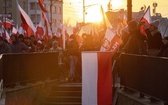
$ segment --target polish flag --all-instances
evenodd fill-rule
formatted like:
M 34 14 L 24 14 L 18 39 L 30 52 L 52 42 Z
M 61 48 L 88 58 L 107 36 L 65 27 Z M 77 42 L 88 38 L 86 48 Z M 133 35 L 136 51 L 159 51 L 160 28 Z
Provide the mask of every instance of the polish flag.
M 112 56 L 111 52 L 89 52 L 85 51 L 87 52 L 82 52 L 82 105 L 112 105 Z
M 15 34 L 19 33 L 18 32 L 18 31 L 14 26 L 12 29 L 12 33 Z
M 6 40 L 10 43 L 12 43 L 9 35 L 7 31 L 5 29 Z
M 18 3 L 17 1 L 18 9 L 19 9 L 22 22 L 22 25 L 21 25 L 26 32 L 28 36 L 35 35 L 33 34 L 37 31 L 34 30 L 36 30 L 34 25 L 27 13 L 22 9 Z
M 8 41 L 10 44 L 11 42 L 10 37 L 7 31 L 5 29 L 3 25 L 0 29 L 0 36 L 4 37 L 2 38 Z
M 100 51 L 111 51 L 113 55 L 114 55 L 116 51 L 117 51 L 119 47 L 122 43 L 122 41 L 118 35 L 116 35 L 116 33 L 113 29 L 107 28 L 104 39 L 103 38 L 103 42 L 101 46 Z
M 7 28 L 12 29 L 13 25 L 14 27 L 13 21 L 7 18 L 6 18 L 4 23 L 4 27 Z
M 145 30 L 150 27 L 150 25 L 152 22 L 151 14 L 150 10 L 150 6 L 149 5 L 147 9 L 144 14 L 145 15 L 141 18 L 140 22 L 144 24 L 140 26 L 140 31 L 143 35 L 147 35 L 146 34 Z
M 37 36 L 42 38 L 45 33 L 44 20 L 42 18 L 41 21 L 40 20 L 39 24 L 36 28 L 36 36 Z
M 45 21 L 46 19 L 48 23 L 49 22 L 50 24 L 50 20 L 49 13 L 45 8 L 43 5 L 44 0 L 38 0 L 39 4 L 40 7 L 44 15 Z

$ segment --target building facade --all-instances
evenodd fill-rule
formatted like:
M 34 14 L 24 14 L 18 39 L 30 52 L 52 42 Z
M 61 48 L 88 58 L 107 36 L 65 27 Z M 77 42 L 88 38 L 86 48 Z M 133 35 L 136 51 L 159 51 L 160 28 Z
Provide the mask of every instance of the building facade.
M 44 2 L 44 6 L 49 13 L 50 15 L 50 19 L 51 23 L 50 25 L 53 32 L 57 29 L 57 26 L 58 28 L 61 23 L 62 25 L 63 19 L 63 4 L 62 0 L 45 0 Z M 38 3 L 38 0 L 34 1 L 36 0 L 28 0 L 28 13 L 35 26 L 39 24 L 41 17 L 41 10 Z
M 20 25 L 21 24 L 20 13 L 19 13 L 17 5 L 16 0 L 1 0 L 0 3 L 0 19 L 2 22 L 5 21 L 5 18 L 8 18 L 13 20 L 16 26 Z M 28 10 L 27 0 L 18 0 L 18 2 L 20 5 L 25 11 L 26 13 Z
M 56 30 L 59 25 L 63 23 L 63 1 L 61 0 L 44 0 L 44 7 L 46 8 L 50 15 L 50 19 L 51 23 L 50 25 L 52 28 L 50 29 L 53 29 L 53 33 Z M 0 19 L 1 21 L 5 21 L 5 17 L 6 17 L 13 20 L 15 24 L 16 27 L 19 27 L 21 23 L 21 20 L 19 11 L 17 5 L 16 0 L 0 0 Z M 28 14 L 35 26 L 38 25 L 41 19 L 41 10 L 38 3 L 38 0 L 18 0 L 19 5 L 21 6 L 24 11 Z

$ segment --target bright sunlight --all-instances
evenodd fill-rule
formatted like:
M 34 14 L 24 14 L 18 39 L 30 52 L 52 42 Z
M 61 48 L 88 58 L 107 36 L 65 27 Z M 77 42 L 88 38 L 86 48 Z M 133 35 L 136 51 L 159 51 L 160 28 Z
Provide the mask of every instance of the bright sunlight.
M 85 21 L 88 22 L 98 22 L 102 21 L 102 14 L 101 10 L 100 5 L 97 5 L 90 7 L 87 9 L 86 8 L 85 17 Z
M 112 0 L 112 7 L 114 10 L 117 9 L 121 9 L 123 7 L 124 3 L 123 4 L 122 0 Z
M 85 17 L 85 22 L 101 22 L 103 20 L 102 13 L 100 6 L 101 5 L 102 5 L 105 12 L 107 11 L 107 5 L 109 1 L 111 1 L 112 7 L 112 9 L 115 9 L 113 10 L 117 9 L 121 9 L 123 7 L 124 3 L 123 4 L 122 0 L 95 0 L 97 1 L 92 0 L 95 2 L 92 4 L 96 4 L 98 5 L 94 5 L 87 8 L 86 8 L 85 12 L 86 10 Z

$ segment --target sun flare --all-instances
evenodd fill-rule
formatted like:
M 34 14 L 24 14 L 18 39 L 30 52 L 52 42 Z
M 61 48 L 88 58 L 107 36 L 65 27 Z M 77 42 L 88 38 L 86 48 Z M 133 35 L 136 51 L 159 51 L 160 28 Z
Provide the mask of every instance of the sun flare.
M 119 8 L 123 7 L 124 3 L 123 4 L 122 0 L 112 0 L 111 4 L 112 2 L 112 8 L 115 9 L 121 9 Z
M 100 5 L 96 5 L 92 7 L 91 7 L 86 10 L 85 15 L 86 22 L 98 22 L 102 21 L 102 14 L 101 10 Z

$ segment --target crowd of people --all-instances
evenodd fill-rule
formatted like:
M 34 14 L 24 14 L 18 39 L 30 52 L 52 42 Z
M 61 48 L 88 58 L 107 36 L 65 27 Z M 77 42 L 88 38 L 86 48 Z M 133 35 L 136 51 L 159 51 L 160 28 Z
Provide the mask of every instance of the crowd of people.
M 153 56 L 162 56 L 167 57 L 168 55 L 166 53 L 168 52 L 166 51 L 168 47 L 167 44 L 167 39 L 162 37 L 161 33 L 158 31 L 158 27 L 154 24 L 151 24 L 147 27 L 144 30 L 144 27 L 142 32 L 142 25 L 143 27 L 145 23 L 143 22 L 130 21 L 127 26 L 128 30 L 127 32 L 123 31 L 121 37 L 121 38 L 123 42 L 123 46 L 122 44 L 120 50 L 122 50 L 122 52 L 134 54 L 146 55 Z
M 67 37 L 66 44 L 66 49 L 63 49 L 61 45 L 60 39 L 56 36 L 54 36 L 50 39 L 39 39 L 32 35 L 29 37 L 27 37 L 21 34 L 12 34 L 10 37 L 10 42 L 6 41 L 1 35 L 0 38 L 0 54 L 9 53 L 34 53 L 51 52 L 58 51 L 60 52 L 65 51 L 70 65 L 69 66 L 69 81 L 76 81 L 76 73 L 77 69 L 81 69 L 79 67 L 81 59 L 80 54 L 81 51 L 100 51 L 100 49 L 105 33 L 105 31 L 103 35 L 102 33 L 99 37 L 94 37 L 85 33 L 82 36 L 82 43 L 79 43 L 79 36 L 75 34 L 70 35 L 68 39 Z M 144 24 L 141 22 L 137 22 L 133 20 L 129 22 L 127 26 L 125 32 L 125 29 L 121 30 L 121 31 L 120 35 L 118 35 L 121 39 L 123 43 L 118 50 L 120 52 L 135 54 L 145 55 L 160 56 L 168 56 L 168 46 L 166 42 L 167 40 L 166 38 L 162 38 L 161 34 L 156 26 L 152 24 L 145 30 L 145 35 L 141 30 L 141 26 Z
M 77 74 L 78 76 L 82 74 L 78 71 L 78 74 L 76 72 L 78 68 L 78 70 L 80 69 L 80 52 L 86 50 L 84 51 L 99 50 L 93 47 L 97 44 L 94 44 L 93 37 L 89 36 L 91 35 L 83 34 L 83 45 L 80 45 L 75 34 L 72 34 L 69 38 L 68 36 L 68 40 L 66 40 L 66 49 L 63 49 L 62 47 L 62 43 L 61 39 L 56 36 L 51 37 L 53 38 L 47 39 L 41 39 L 37 38 L 33 35 L 32 35 L 29 37 L 25 36 L 21 34 L 13 34 L 10 36 L 10 40 L 8 41 L 2 36 L 0 36 L 0 54 L 5 54 L 24 53 L 35 53 L 54 52 L 59 52 L 60 56 L 66 59 L 66 61 L 68 61 L 69 66 L 69 71 L 68 80 L 72 82 L 73 81 L 77 81 L 76 76 Z M 63 61 L 58 61 L 61 62 Z

